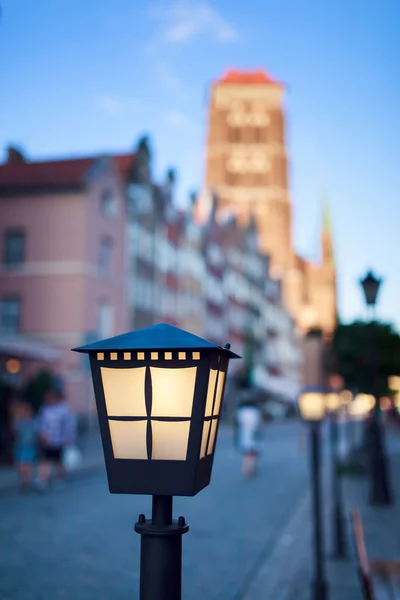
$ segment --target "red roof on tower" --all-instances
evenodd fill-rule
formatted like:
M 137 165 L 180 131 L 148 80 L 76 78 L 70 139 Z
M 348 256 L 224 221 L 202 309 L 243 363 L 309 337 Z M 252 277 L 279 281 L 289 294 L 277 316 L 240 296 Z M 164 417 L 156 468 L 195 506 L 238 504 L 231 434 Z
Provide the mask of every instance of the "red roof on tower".
M 267 74 L 266 70 L 242 71 L 234 69 L 229 69 L 226 73 L 222 78 L 218 80 L 218 83 L 229 84 L 272 84 L 281 86 L 282 84 Z

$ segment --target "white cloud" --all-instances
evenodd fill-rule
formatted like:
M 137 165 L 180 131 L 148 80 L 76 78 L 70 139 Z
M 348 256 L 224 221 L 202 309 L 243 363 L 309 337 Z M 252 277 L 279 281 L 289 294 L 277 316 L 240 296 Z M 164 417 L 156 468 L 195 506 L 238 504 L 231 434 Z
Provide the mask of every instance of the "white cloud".
M 156 20 L 160 23 L 160 41 L 169 44 L 175 44 L 184 43 L 192 40 L 197 37 L 203 36 L 207 36 L 218 42 L 227 43 L 236 42 L 239 38 L 238 31 L 209 3 L 206 1 L 175 0 L 168 5 L 157 4 L 153 5 L 150 11 L 150 17 Z
M 139 103 L 136 99 L 123 97 L 111 94 L 101 94 L 97 96 L 96 101 L 97 105 L 105 112 L 112 116 L 119 116 L 123 114 L 130 113 L 136 111 L 139 107 Z

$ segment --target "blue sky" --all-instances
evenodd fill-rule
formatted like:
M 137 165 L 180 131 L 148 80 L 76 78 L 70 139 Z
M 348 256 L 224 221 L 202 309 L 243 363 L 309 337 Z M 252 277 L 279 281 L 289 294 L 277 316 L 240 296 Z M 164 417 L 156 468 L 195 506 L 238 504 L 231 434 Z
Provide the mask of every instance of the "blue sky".
M 399 229 L 400 223 L 400 70 L 397 64 L 400 56 L 400 3 L 396 0 L 254 0 L 246 3 L 223 0 L 167 0 L 156 2 L 141 0 L 2 0 L 0 27 L 0 148 L 10 143 L 20 144 L 32 159 L 132 149 L 139 135 L 147 132 L 152 138 L 155 175 L 160 179 L 169 165 L 178 168 L 178 201 L 184 202 L 190 190 L 202 187 L 208 85 L 228 68 L 263 68 L 287 85 L 286 105 L 296 248 L 309 258 L 318 258 L 318 240 L 323 198 L 330 200 L 339 278 L 339 310 L 344 321 L 366 315 L 357 280 L 370 266 L 385 279 L 379 299 L 378 315 L 400 327 L 400 269 L 397 263 L 400 253 Z

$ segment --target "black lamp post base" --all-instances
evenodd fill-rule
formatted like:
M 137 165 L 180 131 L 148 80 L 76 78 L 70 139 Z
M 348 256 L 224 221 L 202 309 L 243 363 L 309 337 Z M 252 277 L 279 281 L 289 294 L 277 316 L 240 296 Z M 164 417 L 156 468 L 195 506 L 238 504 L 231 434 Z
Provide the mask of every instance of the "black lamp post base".
M 325 581 L 314 581 L 312 584 L 312 590 L 311 588 L 312 596 L 312 600 L 328 600 L 328 590 L 327 585 Z
M 172 521 L 172 497 L 164 496 L 153 496 L 153 511 L 152 520 L 146 520 L 144 515 L 140 515 L 138 521 L 135 525 L 135 531 L 141 535 L 140 584 L 140 600 L 181 600 L 182 576 L 182 535 L 186 533 L 189 528 L 183 517 L 179 517 L 178 521 Z
M 346 559 L 348 555 L 347 550 L 345 530 L 345 522 L 343 516 L 342 511 L 340 506 L 335 506 L 333 516 L 334 517 L 333 526 L 333 532 L 334 546 L 332 554 L 332 558 L 337 559 Z
M 371 464 L 371 483 L 370 504 L 377 506 L 390 506 L 394 503 L 389 471 L 388 459 L 385 452 L 382 428 L 376 415 L 370 426 L 370 442 Z

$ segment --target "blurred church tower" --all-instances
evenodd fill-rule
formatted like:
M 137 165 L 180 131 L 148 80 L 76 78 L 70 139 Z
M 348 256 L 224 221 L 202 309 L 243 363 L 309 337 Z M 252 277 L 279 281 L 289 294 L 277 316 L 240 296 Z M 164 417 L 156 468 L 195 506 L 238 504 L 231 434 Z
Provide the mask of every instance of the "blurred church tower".
M 329 336 L 336 324 L 336 279 L 330 223 L 326 208 L 321 237 L 322 260 L 320 264 L 313 264 L 299 257 L 293 248 L 292 227 L 292 207 L 289 193 L 287 149 L 285 141 L 284 86 L 262 71 L 230 71 L 212 86 L 209 107 L 206 158 L 205 189 L 218 193 L 221 210 L 229 209 L 235 211 L 239 223 L 247 225 L 251 214 L 255 215 L 260 238 L 260 249 L 271 256 L 271 276 L 282 280 L 284 299 L 288 309 L 294 318 L 299 331 L 304 332 L 319 327 Z

